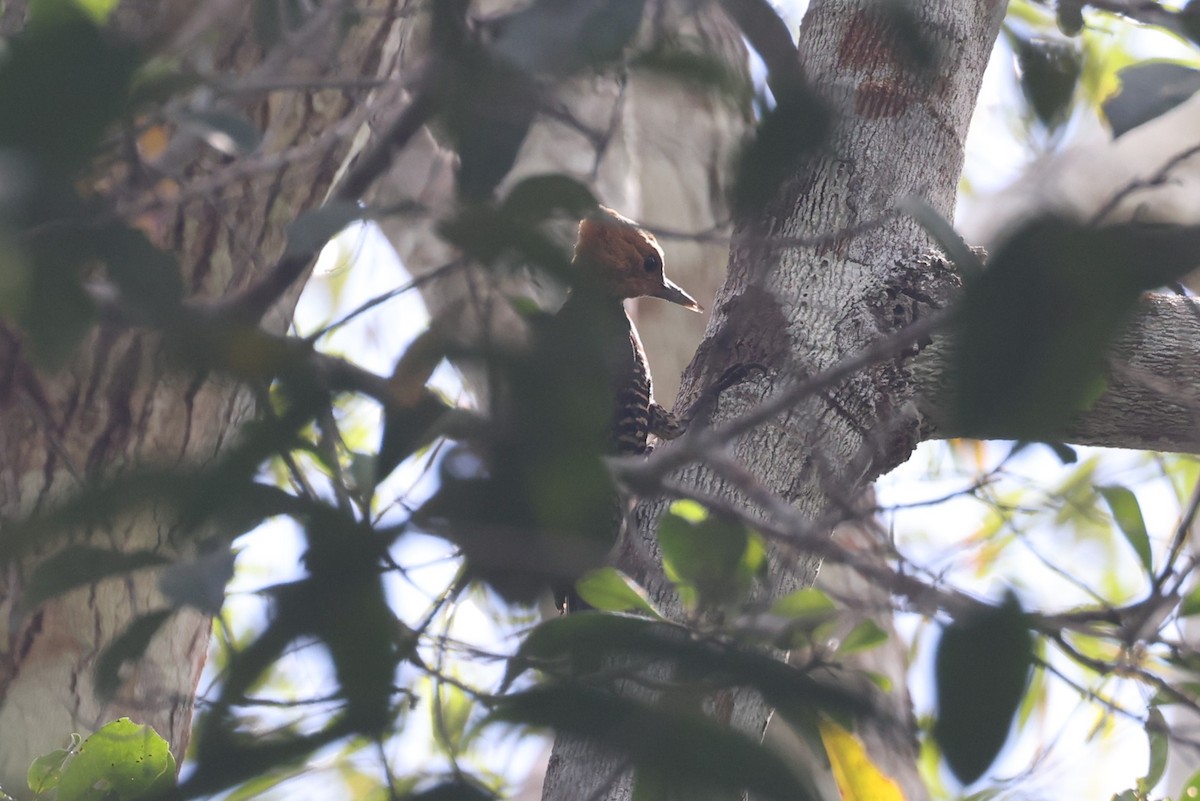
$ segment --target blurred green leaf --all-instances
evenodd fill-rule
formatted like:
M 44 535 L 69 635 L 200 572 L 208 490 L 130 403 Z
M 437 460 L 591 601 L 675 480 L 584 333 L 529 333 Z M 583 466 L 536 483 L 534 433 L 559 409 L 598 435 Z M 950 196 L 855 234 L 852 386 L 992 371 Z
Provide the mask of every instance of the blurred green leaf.
M 65 767 L 58 785 L 57 801 L 108 801 L 112 799 L 132 799 L 147 798 L 172 788 L 175 784 L 175 762 L 167 742 L 149 726 L 136 724 L 125 717 L 104 726 L 83 741 L 77 753 Z
M 871 649 L 885 643 L 888 639 L 888 633 L 873 621 L 868 619 L 857 624 L 842 640 L 837 650 L 838 655 L 843 656 Z
M 1185 597 L 1182 602 L 1179 613 L 1183 617 L 1188 617 L 1200 613 L 1200 584 L 1190 590 Z
M 937 717 L 934 734 L 950 769 L 963 784 L 970 784 L 984 774 L 1003 746 L 1027 686 L 1032 667 L 1033 639 L 1016 597 L 1010 592 L 1002 605 L 988 608 L 944 628 L 935 656 L 935 675 L 937 699 Z
M 819 616 L 824 617 L 836 612 L 836 607 L 832 600 L 822 591 L 814 587 L 807 587 L 795 591 L 774 601 L 771 607 L 770 613 L 786 617 L 798 617 Z
M 1165 775 L 1169 751 L 1170 730 L 1159 707 L 1151 707 L 1148 713 L 1145 728 L 1148 743 L 1149 759 L 1146 774 L 1137 780 L 1137 787 L 1141 796 L 1147 796 Z
M 29 580 L 24 601 L 27 608 L 32 609 L 50 599 L 76 588 L 94 583 L 113 575 L 124 574 L 148 567 L 164 564 L 167 560 L 161 554 L 150 551 L 123 552 L 115 550 L 82 545 L 72 545 L 38 564 Z
M 437 689 L 437 696 L 430 705 L 431 727 L 435 742 L 444 753 L 452 756 L 461 753 L 463 746 L 464 734 L 472 713 L 475 707 L 474 700 L 458 686 L 448 683 L 439 683 Z
M 707 716 L 648 706 L 620 696 L 577 685 L 563 685 L 536 689 L 503 697 L 493 713 L 494 720 L 545 727 L 590 738 L 628 755 L 637 767 L 647 766 L 674 782 L 703 783 L 734 790 L 745 789 L 761 797 L 796 800 L 817 798 L 808 783 L 765 746 L 739 733 L 723 727 Z
M 1139 503 L 1135 494 L 1126 487 L 1111 486 L 1097 486 L 1096 490 L 1104 497 L 1120 530 L 1134 550 L 1147 574 L 1153 574 L 1151 545 Z
M 644 589 L 634 583 L 631 578 L 612 567 L 603 567 L 586 574 L 577 581 L 575 587 L 580 597 L 590 606 L 597 610 L 612 612 L 641 612 L 656 618 L 663 617 L 652 605 Z
M 700 522 L 693 522 L 669 512 L 659 521 L 658 536 L 662 552 L 664 569 L 671 580 L 677 584 L 695 588 L 700 604 L 719 605 L 735 599 L 748 590 L 753 574 L 747 576 L 745 571 L 758 569 L 757 559 L 746 560 L 746 555 L 752 541 L 751 533 L 742 525 L 710 516 Z
M 1196 798 L 1200 798 L 1200 770 L 1190 776 L 1181 788 L 1176 797 L 1182 801 Z

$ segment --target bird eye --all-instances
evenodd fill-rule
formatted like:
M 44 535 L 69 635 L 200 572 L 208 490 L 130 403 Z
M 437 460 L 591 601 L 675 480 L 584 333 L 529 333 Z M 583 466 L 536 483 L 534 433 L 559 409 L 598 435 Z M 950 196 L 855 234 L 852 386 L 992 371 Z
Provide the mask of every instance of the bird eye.
M 662 261 L 660 256 L 655 252 L 651 252 L 645 256 L 643 266 L 646 272 L 654 272 L 662 269 Z

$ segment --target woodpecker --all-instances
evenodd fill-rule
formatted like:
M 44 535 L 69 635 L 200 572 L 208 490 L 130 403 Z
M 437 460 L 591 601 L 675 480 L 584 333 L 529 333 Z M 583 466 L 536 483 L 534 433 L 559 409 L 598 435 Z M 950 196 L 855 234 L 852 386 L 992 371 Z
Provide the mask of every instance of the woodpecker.
M 663 252 L 653 235 L 631 220 L 604 206 L 580 222 L 573 260 L 576 286 L 556 316 L 570 319 L 579 314 L 590 314 L 602 318 L 593 331 L 605 341 L 597 343 L 606 367 L 614 406 L 608 434 L 608 452 L 614 455 L 642 455 L 651 452 L 651 435 L 662 440 L 671 440 L 683 433 L 684 424 L 670 411 L 655 401 L 646 357 L 638 332 L 625 308 L 625 300 L 641 297 L 659 298 L 699 313 L 703 309 L 689 294 L 665 276 Z M 555 594 L 558 607 L 563 613 L 584 607 L 571 589 L 558 587 Z M 618 514 L 617 526 L 624 516 Z

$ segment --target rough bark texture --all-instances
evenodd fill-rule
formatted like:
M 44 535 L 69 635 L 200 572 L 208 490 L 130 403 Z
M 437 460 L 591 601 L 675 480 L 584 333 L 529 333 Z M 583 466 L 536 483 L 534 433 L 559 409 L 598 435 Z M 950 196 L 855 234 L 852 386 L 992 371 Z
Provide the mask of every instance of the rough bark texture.
M 681 398 L 685 405 L 732 367 L 756 364 L 766 373 L 723 394 L 712 420 L 731 420 L 797 376 L 812 375 L 888 332 L 884 319 L 896 261 L 929 248 L 927 237 L 911 221 L 892 219 L 819 248 L 764 248 L 770 237 L 824 235 L 877 219 L 908 193 L 918 192 L 949 217 L 962 160 L 962 145 L 983 71 L 1005 8 L 1001 2 L 970 4 L 932 2 L 909 7 L 917 17 L 914 28 L 927 35 L 932 64 L 924 73 L 915 68 L 897 32 L 871 3 L 817 2 L 812 5 L 801 28 L 801 51 L 811 86 L 827 98 L 841 116 L 826 152 L 806 165 L 762 218 L 738 231 L 746 238 L 731 253 L 729 277 L 719 293 L 706 338 L 684 377 Z M 852 499 L 865 483 L 907 456 L 918 439 L 916 419 L 903 410 L 912 393 L 906 370 L 885 364 L 804 403 L 736 443 L 731 450 L 738 461 L 751 467 L 761 482 L 813 520 Z M 620 764 L 574 741 L 559 743 L 547 777 L 545 799 L 629 797 L 630 783 Z M 779 559 L 773 591 L 782 592 L 814 578 L 815 560 Z M 705 464 L 683 469 L 680 482 L 703 492 L 738 497 L 736 492 Z M 754 698 L 737 698 L 729 720 L 747 732 L 762 732 L 769 712 Z M 637 558 L 622 565 L 648 587 L 656 601 L 669 607 L 673 600 L 669 584 Z M 658 556 L 649 525 L 662 509 L 659 503 L 643 510 L 646 523 L 637 550 Z M 897 764 L 889 769 L 912 772 L 912 751 L 897 742 Z
M 188 609 L 172 617 L 112 700 L 100 701 L 93 692 L 93 671 L 99 651 L 139 615 L 165 606 L 154 571 L 143 571 L 75 591 L 32 609 L 21 601 L 32 567 L 55 549 L 83 543 L 126 550 L 155 549 L 168 556 L 186 556 L 186 545 L 176 540 L 170 513 L 152 508 L 85 531 L 73 531 L 38 554 L 4 565 L 0 574 L 0 770 L 0 786 L 20 790 L 31 758 L 61 745 L 71 732 L 85 733 L 121 715 L 155 726 L 181 759 L 187 743 L 195 690 L 207 650 L 209 617 Z M 53 506 L 87 482 L 110 478 L 131 467 L 199 465 L 215 458 L 254 409 L 250 390 L 220 377 L 191 375 L 169 364 L 157 337 L 104 326 L 90 335 L 68 366 L 52 374 L 35 369 L 25 358 L 21 337 L 11 329 L 0 329 L 0 517 L 12 520 Z M 236 105 L 265 132 L 260 153 L 231 165 L 178 133 L 170 152 L 180 197 L 167 197 L 139 220 L 160 245 L 178 257 L 191 296 L 218 297 L 251 283 L 281 253 L 285 224 L 323 199 L 348 148 L 347 125 L 353 123 L 367 91 L 290 91 L 238 95 Z M 253 35 L 246 3 L 220 2 L 197 5 L 189 0 L 130 0 L 119 7 L 114 25 L 123 35 L 234 79 L 386 75 L 383 41 L 393 25 L 397 2 L 367 2 L 360 23 L 345 32 L 327 22 L 264 56 Z M 114 203 L 136 203 L 146 197 L 144 187 L 120 184 L 113 191 Z M 267 321 L 272 330 L 283 331 L 290 304 L 284 304 Z M 3 17 L 9 34 L 23 17 L 9 3 Z M 337 2 L 321 5 L 322 13 L 337 12 Z

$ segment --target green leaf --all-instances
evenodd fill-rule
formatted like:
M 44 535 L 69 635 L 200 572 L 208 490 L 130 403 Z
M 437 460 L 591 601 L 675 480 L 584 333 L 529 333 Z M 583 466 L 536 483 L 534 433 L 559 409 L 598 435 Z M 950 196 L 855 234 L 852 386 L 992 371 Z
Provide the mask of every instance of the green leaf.
M 935 666 L 937 717 L 933 732 L 952 772 L 965 785 L 981 777 L 994 760 L 1004 743 L 1029 681 L 1033 655 L 1033 638 L 1016 597 L 1010 592 L 1002 606 L 987 608 L 945 627 L 937 647 Z
M 148 647 L 154 635 L 174 612 L 171 608 L 145 614 L 138 617 L 116 638 L 106 646 L 97 659 L 95 667 L 96 694 L 103 699 L 111 698 L 120 686 L 120 670 L 125 664 L 140 659 Z
M 1187 617 L 1200 613 L 1200 586 L 1196 586 L 1190 590 L 1183 600 L 1180 608 L 1179 615 L 1183 617 Z
M 1200 770 L 1190 776 L 1178 793 L 1175 797 L 1183 801 L 1189 801 L 1192 799 L 1200 798 Z
M 1166 770 L 1169 751 L 1169 730 L 1161 710 L 1156 707 L 1151 707 L 1148 713 L 1145 728 L 1149 749 L 1149 759 L 1147 773 L 1137 781 L 1138 790 L 1142 796 L 1147 796 L 1159 782 L 1162 778 Z
M 83 741 L 77 754 L 65 768 L 58 786 L 57 801 L 106 801 L 113 798 L 134 799 L 148 796 L 175 786 L 175 761 L 166 742 L 149 726 L 135 724 L 126 717 L 105 725 Z
M 34 759 L 27 773 L 27 782 L 29 789 L 37 795 L 50 792 L 58 787 L 64 769 L 69 761 L 77 752 L 82 739 L 78 734 L 71 734 L 72 743 L 69 748 L 56 749 Z
M 662 618 L 661 614 L 653 607 L 644 589 L 639 586 L 628 576 L 612 567 L 603 567 L 586 574 L 577 581 L 575 586 L 578 594 L 587 604 L 597 610 L 611 612 L 623 612 L 634 611 L 644 613 L 656 618 Z
M 1125 487 L 1111 485 L 1109 486 L 1097 486 L 1097 490 L 1104 498 L 1111 510 L 1114 519 L 1118 527 L 1134 550 L 1147 573 L 1153 574 L 1151 546 L 1138 500 L 1135 494 Z
M 799 618 L 813 616 L 826 617 L 836 612 L 836 607 L 833 601 L 822 591 L 814 587 L 800 589 L 776 600 L 772 605 L 770 610 L 772 614 L 788 617 Z
M 702 604 L 718 605 L 735 598 L 750 586 L 745 570 L 748 565 L 745 556 L 751 541 L 750 533 L 744 526 L 710 516 L 698 522 L 692 522 L 668 512 L 659 522 L 658 533 L 665 573 L 674 583 L 694 588 Z
M 656 774 L 668 776 L 671 781 L 715 785 L 731 791 L 745 789 L 768 798 L 799 800 L 816 798 L 811 788 L 779 757 L 755 740 L 720 725 L 707 716 L 645 705 L 627 698 L 586 687 L 568 684 L 536 689 L 503 697 L 492 716 L 494 720 L 547 727 L 597 740 L 602 745 L 626 753 L 637 768 L 650 767 Z
M 837 651 L 839 655 L 847 655 L 874 648 L 888 640 L 888 633 L 872 620 L 867 619 L 856 625 L 843 639 Z
M 26 598 L 26 602 L 31 609 L 52 598 L 76 588 L 94 583 L 108 577 L 162 564 L 167 561 L 162 555 L 151 551 L 124 552 L 82 545 L 68 547 L 44 561 L 36 567 L 29 581 Z
M 474 700 L 459 687 L 448 683 L 441 683 L 437 690 L 437 698 L 430 704 L 431 726 L 435 741 L 445 754 L 452 756 L 462 752 L 464 735 L 474 707 Z

